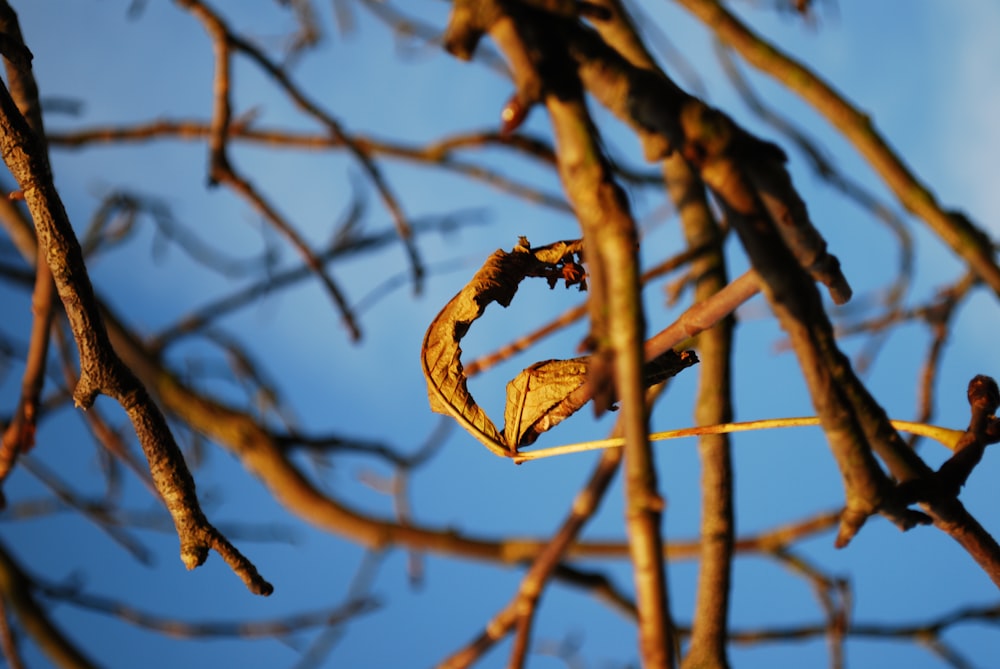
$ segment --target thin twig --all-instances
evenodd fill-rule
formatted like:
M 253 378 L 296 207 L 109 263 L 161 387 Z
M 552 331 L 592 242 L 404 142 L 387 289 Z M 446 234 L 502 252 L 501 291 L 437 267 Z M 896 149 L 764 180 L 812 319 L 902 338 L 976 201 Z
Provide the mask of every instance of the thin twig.
M 202 22 L 212 39 L 215 56 L 215 67 L 212 122 L 209 139 L 209 179 L 211 184 L 225 184 L 245 199 L 274 227 L 285 236 L 319 279 L 339 311 L 352 339 L 357 341 L 362 334 L 342 291 L 303 237 L 253 185 L 233 167 L 228 157 L 227 144 L 232 119 L 230 74 L 233 49 L 236 45 L 237 39 L 218 15 L 205 4 L 196 0 L 176 0 L 179 4 L 187 9 Z M 249 47 L 243 42 L 239 42 L 244 51 Z
M 651 433 L 650 440 L 654 442 L 687 437 L 711 435 L 792 427 L 822 426 L 820 418 L 814 416 L 800 417 L 774 418 L 689 427 Z M 518 464 L 528 461 L 589 451 L 622 447 L 624 442 L 619 438 L 603 439 L 519 452 L 514 461 Z M 965 431 L 902 420 L 891 420 L 891 425 L 896 429 L 934 439 L 947 448 L 954 449 Z
M 575 498 L 569 514 L 544 548 L 534 559 L 513 599 L 487 623 L 483 630 L 474 640 L 439 664 L 439 669 L 455 669 L 466 667 L 479 658 L 513 629 L 517 627 L 517 637 L 508 667 L 523 666 L 533 620 L 545 585 L 586 523 L 594 515 L 613 477 L 619 468 L 622 457 L 621 450 L 605 452 L 597 464 L 588 482 Z M 615 432 L 620 432 L 620 427 L 616 425 Z

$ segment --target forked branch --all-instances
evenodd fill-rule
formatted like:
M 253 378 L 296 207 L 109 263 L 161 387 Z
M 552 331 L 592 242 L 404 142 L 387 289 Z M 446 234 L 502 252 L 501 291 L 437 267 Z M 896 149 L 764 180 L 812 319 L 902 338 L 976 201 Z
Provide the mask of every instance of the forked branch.
M 144 387 L 118 356 L 110 343 L 84 262 L 81 249 L 54 184 L 46 152 L 18 109 L 6 87 L 0 84 L 0 150 L 8 167 L 18 182 L 34 222 L 39 246 L 50 269 L 78 347 L 81 372 L 74 394 L 76 405 L 88 409 L 101 393 L 120 403 L 130 418 L 148 462 L 156 486 L 173 519 L 181 544 L 181 558 L 187 568 L 192 569 L 204 563 L 210 549 L 217 550 L 254 594 L 271 594 L 272 586 L 258 574 L 254 566 L 210 524 L 200 509 L 193 480 L 164 417 Z

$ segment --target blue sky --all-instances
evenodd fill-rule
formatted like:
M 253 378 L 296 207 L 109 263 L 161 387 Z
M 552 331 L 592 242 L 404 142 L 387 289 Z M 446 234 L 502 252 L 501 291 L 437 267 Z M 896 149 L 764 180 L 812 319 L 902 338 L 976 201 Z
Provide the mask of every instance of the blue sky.
M 417 354 L 426 325 L 495 248 L 511 248 L 521 234 L 538 244 L 578 235 L 575 221 L 564 213 L 531 205 L 460 177 L 388 160 L 379 163 L 410 217 L 477 211 L 483 222 L 451 234 L 421 237 L 420 252 L 435 272 L 418 298 L 407 287 L 390 293 L 361 314 L 364 342 L 352 346 L 328 300 L 314 281 L 302 284 L 223 320 L 221 326 L 243 340 L 280 387 L 299 424 L 308 431 L 345 433 L 414 451 L 440 423 L 429 411 Z M 734 4 L 746 21 L 822 74 L 874 118 L 877 126 L 946 205 L 961 209 L 997 235 L 999 130 L 997 126 L 1000 8 L 992 1 L 883 3 L 821 2 L 815 28 L 752 2 Z M 86 592 L 121 598 L 137 608 L 188 621 L 266 619 L 342 603 L 366 557 L 356 546 L 313 530 L 288 514 L 226 453 L 209 444 L 195 477 L 215 523 L 278 525 L 295 537 L 294 543 L 235 540 L 277 588 L 271 599 L 252 598 L 215 556 L 193 573 L 183 571 L 171 533 L 135 531 L 156 556 L 153 568 L 136 563 L 93 526 L 70 514 L 0 525 L 3 542 L 31 571 L 56 581 L 79 580 Z M 165 118 L 208 118 L 211 98 L 211 50 L 200 24 L 172 3 L 149 3 L 137 19 L 126 18 L 127 1 L 15 2 L 43 95 L 81 101 L 80 116 L 49 115 L 50 131 Z M 294 70 L 295 78 L 352 131 L 408 142 L 429 142 L 453 131 L 495 127 L 511 85 L 495 73 L 423 46 L 405 50 L 361 10 L 355 33 L 334 33 Z M 465 642 L 513 595 L 520 571 L 428 556 L 422 586 L 408 582 L 405 552 L 383 555 L 371 590 L 383 606 L 351 623 L 330 656 L 331 667 L 429 667 Z M 297 264 L 295 254 L 234 195 L 204 188 L 207 151 L 203 143 L 173 141 L 79 151 L 52 149 L 56 180 L 77 230 L 84 230 L 103 193 L 122 187 L 162 198 L 178 221 L 229 255 L 256 258 L 269 244 L 280 248 L 281 267 Z M 542 535 L 555 528 L 596 459 L 591 453 L 511 468 L 455 428 L 437 459 L 410 482 L 416 521 L 491 534 Z M 964 604 L 995 604 L 997 590 L 948 537 L 929 529 L 903 534 L 875 518 L 847 550 L 834 552 L 830 534 L 803 543 L 799 551 L 828 573 L 851 578 L 856 621 L 918 622 Z M 842 498 L 839 478 L 820 432 L 805 429 L 739 436 L 734 443 L 740 532 L 753 532 L 837 506 Z M 140 333 L 153 334 L 190 310 L 232 290 L 234 285 L 157 240 L 146 223 L 121 247 L 105 254 L 91 267 L 95 285 Z M 347 155 L 235 147 L 231 156 L 314 244 L 329 238 L 364 178 Z M 60 603 L 54 616 L 82 647 L 108 667 L 232 664 L 247 667 L 295 666 L 297 651 L 278 640 L 179 642 Z M 759 299 L 743 310 L 735 372 L 739 420 L 809 414 L 810 404 L 791 354 L 776 352 L 777 329 Z M 791 169 L 815 219 L 860 295 L 885 285 L 895 259 L 888 234 L 867 215 L 833 195 L 809 171 L 802 156 L 789 149 Z M 996 298 L 982 291 L 962 309 L 940 373 L 938 423 L 959 429 L 969 420 L 964 387 L 974 373 L 999 374 Z M 544 599 L 535 638 L 541 643 L 579 635 L 588 669 L 635 661 L 632 625 L 579 592 L 555 585 Z M 738 628 L 820 621 L 821 613 L 808 584 L 762 558 L 745 558 L 736 567 L 732 622 Z M 762 136 L 783 141 L 753 117 L 723 79 L 704 30 L 672 2 L 643 2 L 647 15 L 700 72 L 710 101 Z M 904 327 L 890 337 L 867 380 L 892 417 L 911 418 L 927 333 L 923 328 Z M 580 300 L 575 293 L 526 285 L 509 311 L 490 310 L 463 343 L 468 359 L 491 350 Z M 99 469 L 79 416 L 66 408 L 45 423 L 34 455 L 81 491 L 101 492 Z M 687 539 L 697 534 L 698 464 L 693 440 L 658 447 L 668 537 Z M 840 168 L 892 203 L 876 175 L 809 109 L 766 78 L 747 70 L 760 94 L 821 140 Z M 390 473 L 370 460 L 344 457 L 322 466 L 302 459 L 303 467 L 337 495 L 377 514 L 391 515 L 390 500 L 358 482 L 369 473 Z M 316 130 L 242 60 L 236 65 L 236 110 L 257 112 L 260 125 Z M 332 266 L 353 304 L 407 268 L 403 251 L 397 245 L 374 256 Z M 471 388 L 486 409 L 500 416 L 505 381 L 535 359 L 572 356 L 582 326 L 472 382 Z M 273 49 L 292 23 L 275 2 L 216 2 L 238 28 Z M 849 667 L 944 667 L 943 663 L 915 645 L 860 640 L 848 645 Z M 732 649 L 737 667 L 823 666 L 825 640 Z M 915 220 L 907 220 L 917 240 L 919 277 L 907 302 L 917 304 L 961 270 Z M 962 496 L 988 530 L 1000 527 L 991 481 L 1000 475 L 1000 461 L 989 451 Z M 674 220 L 656 216 L 662 201 L 638 194 L 633 202 L 649 248 L 680 248 Z M 695 374 L 679 376 L 652 420 L 655 430 L 689 425 Z M 494 151 L 468 154 L 551 193 L 559 181 L 535 164 Z M 995 630 L 969 625 L 948 635 L 981 668 L 1000 653 Z M 604 436 L 611 425 L 585 411 L 539 442 L 551 446 Z M 669 566 L 675 616 L 687 623 L 694 594 L 694 563 Z M 586 537 L 622 537 L 621 488 L 614 487 Z M 218 352 L 192 341 L 170 353 L 179 366 L 222 367 Z M 611 122 L 606 130 L 617 159 L 641 166 L 638 143 Z M 27 472 L 18 470 L 6 488 L 11 501 L 36 499 L 43 491 Z M 680 310 L 664 308 L 660 284 L 649 289 L 650 329 L 666 326 Z M 387 229 L 391 221 L 371 189 L 365 185 L 368 231 Z M 442 27 L 447 6 L 425 0 L 407 8 Z M 15 368 L 0 380 L 1 407 L 11 407 L 21 375 Z M 618 563 L 592 562 L 625 589 L 631 588 L 629 572 Z M 129 509 L 153 509 L 149 496 L 132 481 L 126 497 Z M 216 377 L 205 387 L 239 400 L 243 391 Z M 0 293 L 13 313 L 27 314 L 27 295 Z M 525 128 L 545 135 L 548 121 L 535 110 Z M 500 646 L 480 666 L 503 667 L 508 648 Z M 746 265 L 735 242 L 728 247 L 734 274 Z M 947 454 L 928 443 L 921 453 L 935 465 Z M 531 667 L 566 666 L 537 654 Z M 26 647 L 30 666 L 44 666 L 35 649 Z M 326 27 L 332 3 L 316 3 Z M 108 401 L 98 407 L 120 421 Z

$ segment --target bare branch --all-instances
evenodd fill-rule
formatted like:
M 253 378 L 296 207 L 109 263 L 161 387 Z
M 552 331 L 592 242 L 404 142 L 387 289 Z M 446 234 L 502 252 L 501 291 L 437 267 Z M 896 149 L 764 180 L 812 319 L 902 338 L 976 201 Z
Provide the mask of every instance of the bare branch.
M 36 598 L 30 586 L 30 579 L 11 555 L 0 544 L 0 594 L 5 605 L 10 607 L 17 616 L 20 625 L 52 662 L 62 669 L 88 669 L 98 666 L 89 658 L 56 626 Z
M 905 208 L 923 219 L 929 226 L 996 294 L 1000 296 L 1000 268 L 996 263 L 992 246 L 984 232 L 961 213 L 943 209 L 927 186 L 920 181 L 875 128 L 870 117 L 853 107 L 831 86 L 814 73 L 771 44 L 764 42 L 721 4 L 712 0 L 681 0 L 681 4 L 715 32 L 719 39 L 735 50 L 752 65 L 774 77 L 809 103 L 843 134 L 879 174 Z
M 16 107 L 5 86 L 0 86 L 0 149 L 9 169 L 18 181 L 35 224 L 40 248 L 44 253 L 75 337 L 80 357 L 81 375 L 73 396 L 77 405 L 85 409 L 92 405 L 98 394 L 105 394 L 120 403 L 132 422 L 144 451 L 155 483 L 174 520 L 181 544 L 182 561 L 189 570 L 203 563 L 210 548 L 218 549 L 255 594 L 269 594 L 273 588 L 256 571 L 209 523 L 200 509 L 191 476 L 162 414 L 144 387 L 114 351 L 108 338 L 84 263 L 81 249 L 53 183 L 46 153 Z

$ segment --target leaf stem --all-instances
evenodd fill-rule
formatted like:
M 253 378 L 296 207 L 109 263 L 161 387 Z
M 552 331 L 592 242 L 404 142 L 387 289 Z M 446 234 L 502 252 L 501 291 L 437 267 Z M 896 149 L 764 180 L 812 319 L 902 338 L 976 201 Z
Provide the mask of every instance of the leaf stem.
M 751 421 L 733 422 L 663 431 L 650 434 L 650 441 L 663 441 L 687 437 L 792 427 L 820 426 L 819 418 L 813 416 L 764 419 Z M 594 450 L 622 447 L 623 439 L 615 437 L 521 452 L 513 459 L 517 465 L 527 461 Z M 964 431 L 951 429 L 929 424 L 900 420 L 890 420 L 894 428 L 905 432 L 933 439 L 952 450 Z

